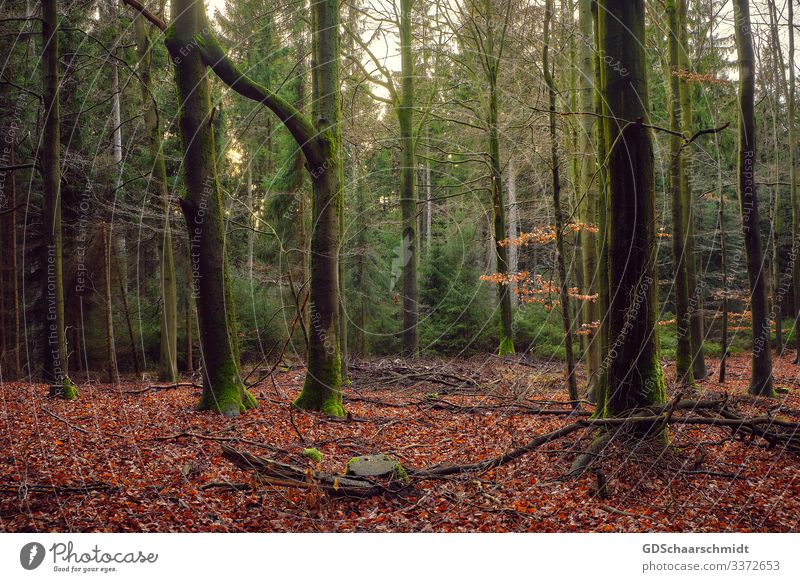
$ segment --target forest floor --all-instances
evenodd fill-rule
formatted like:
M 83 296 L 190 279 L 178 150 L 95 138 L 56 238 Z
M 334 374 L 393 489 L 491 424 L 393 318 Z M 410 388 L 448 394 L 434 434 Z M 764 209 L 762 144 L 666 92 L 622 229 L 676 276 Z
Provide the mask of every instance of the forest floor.
M 324 454 L 319 469 L 340 474 L 352 456 L 381 452 L 393 455 L 411 470 L 438 464 L 468 463 L 489 458 L 570 423 L 561 362 L 509 361 L 487 356 L 465 360 L 424 360 L 407 367 L 397 359 L 355 363 L 344 399 L 350 418 L 337 420 L 289 408 L 305 377 L 303 368 L 285 369 L 253 388 L 261 406 L 233 420 L 194 410 L 200 392 L 193 386 L 151 391 L 141 382 L 81 384 L 80 400 L 72 402 L 48 398 L 46 385 L 7 382 L 0 387 L 0 531 L 200 531 L 223 532 L 258 531 L 398 531 L 441 532 L 466 531 L 606 532 L 683 531 L 797 531 L 800 527 L 800 458 L 777 447 L 769 451 L 762 442 L 735 437 L 724 427 L 672 425 L 670 448 L 611 441 L 600 460 L 608 488 L 599 491 L 595 473 L 565 478 L 576 452 L 586 448 L 592 433 L 588 429 L 547 444 L 506 465 L 486 471 L 423 481 L 397 494 L 360 499 L 332 497 L 313 487 L 296 488 L 258 482 L 255 473 L 237 468 L 221 456 L 221 444 L 305 467 L 316 468 L 301 452 L 313 446 Z M 775 359 L 776 385 L 789 390 L 772 400 L 746 396 L 750 355 L 730 357 L 726 385 L 716 382 L 717 361 L 708 361 L 712 377 L 698 384 L 697 399 L 729 395 L 738 413 L 800 421 L 800 371 L 788 355 Z M 666 365 L 668 380 L 675 366 Z M 564 412 L 538 413 L 542 409 Z

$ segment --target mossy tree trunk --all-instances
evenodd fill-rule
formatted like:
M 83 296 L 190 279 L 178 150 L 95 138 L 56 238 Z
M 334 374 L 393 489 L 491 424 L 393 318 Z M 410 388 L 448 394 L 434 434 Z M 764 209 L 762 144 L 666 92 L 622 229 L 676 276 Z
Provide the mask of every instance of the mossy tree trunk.
M 307 374 L 303 389 L 294 404 L 301 409 L 321 411 L 332 416 L 344 416 L 341 395 L 342 378 L 339 328 L 339 286 L 338 251 L 341 207 L 343 203 L 342 178 L 343 165 L 342 152 L 340 96 L 339 6 L 337 0 L 317 0 L 312 3 L 312 97 L 317 151 L 307 153 L 307 158 L 312 181 L 311 292 L 311 317 Z
M 681 82 L 679 75 L 681 69 L 680 14 L 677 4 L 680 0 L 667 0 L 665 7 L 668 26 L 669 70 L 670 95 L 669 102 L 670 130 L 676 133 L 670 134 L 669 185 L 672 201 L 672 214 L 673 228 L 672 239 L 673 263 L 675 272 L 673 287 L 675 291 L 677 348 L 676 367 L 676 381 L 681 386 L 692 386 L 694 382 L 692 362 L 693 357 L 690 324 L 690 307 L 688 273 L 688 263 L 693 260 L 686 248 L 688 233 L 684 208 L 684 171 L 683 141 L 679 135 L 682 131 Z
M 770 327 L 768 315 L 766 287 L 766 273 L 763 267 L 763 248 L 759 228 L 759 211 L 755 178 L 756 146 L 756 130 L 754 112 L 755 80 L 755 56 L 748 0 L 734 0 L 735 33 L 739 73 L 739 136 L 738 187 L 743 225 L 746 260 L 751 294 L 751 306 L 753 342 L 750 393 L 756 395 L 774 396 L 770 342 Z
M 652 137 L 647 127 L 649 112 L 645 50 L 644 0 L 600 0 L 598 4 L 598 27 L 601 55 L 614 55 L 614 59 L 601 59 L 601 91 L 608 116 L 604 117 L 605 140 L 608 153 L 608 255 L 609 281 L 607 383 L 599 398 L 598 414 L 610 416 L 623 414 L 633 409 L 663 402 L 665 395 L 656 328 L 658 314 L 656 265 L 655 191 Z
M 560 165 L 558 151 L 556 112 L 556 98 L 557 92 L 549 61 L 551 23 L 553 16 L 553 0 L 547 0 L 545 7 L 543 57 L 542 64 L 549 97 L 549 128 L 550 134 L 552 190 L 555 221 L 557 260 L 557 264 L 560 286 L 560 299 L 563 325 L 565 337 L 564 343 L 566 354 L 566 377 L 568 385 L 568 393 L 573 405 L 577 407 L 578 396 L 577 385 L 574 370 L 574 359 L 572 339 L 572 321 L 570 311 L 570 302 L 564 252 L 564 222 L 560 194 L 561 190 L 560 175 Z
M 591 7 L 594 30 L 594 76 L 595 84 L 593 109 L 597 115 L 596 127 L 597 165 L 597 192 L 596 211 L 598 231 L 596 238 L 597 268 L 597 282 L 599 326 L 595 332 L 594 342 L 599 343 L 598 367 L 594 373 L 594 382 L 590 384 L 589 399 L 596 404 L 607 391 L 608 369 L 609 322 L 607 317 L 610 301 L 609 289 L 608 238 L 608 170 L 606 150 L 606 134 L 604 117 L 608 112 L 600 89 L 602 85 L 601 74 L 602 76 L 601 50 L 597 1 L 592 1 Z
M 151 80 L 152 42 L 144 18 L 139 14 L 134 23 L 139 61 L 139 77 L 142 83 L 142 95 L 144 107 L 145 128 L 148 136 L 150 148 L 150 158 L 149 162 L 151 183 L 160 203 L 163 214 L 163 234 L 160 247 L 160 288 L 162 304 L 160 333 L 159 381 L 176 382 L 178 378 L 177 362 L 177 288 L 172 241 L 168 187 L 157 105 L 153 97 Z
M 181 204 L 186 221 L 190 243 L 192 290 L 197 305 L 203 373 L 203 390 L 199 405 L 199 410 L 210 410 L 234 417 L 246 409 L 256 407 L 256 401 L 244 386 L 239 374 L 239 355 L 236 322 L 225 253 L 225 236 L 222 205 L 216 167 L 216 153 L 210 90 L 206 63 L 198 47 L 201 31 L 208 27 L 203 3 L 192 0 L 172 0 L 171 9 L 173 20 L 165 35 L 165 41 L 175 67 L 180 106 L 179 122 L 184 148 L 183 168 L 186 185 L 186 195 Z
M 597 161 L 595 154 L 595 131 L 596 119 L 589 115 L 582 115 L 580 119 L 579 146 L 581 155 L 580 162 L 580 191 L 578 192 L 581 220 L 590 225 L 596 225 L 598 220 L 597 209 L 597 189 L 600 181 L 596 171 Z M 578 0 L 580 41 L 578 45 L 579 65 L 580 74 L 578 78 L 579 88 L 580 110 L 584 112 L 594 111 L 595 102 L 595 76 L 594 65 L 592 0 Z M 596 294 L 600 283 L 598 275 L 597 234 L 585 228 L 580 231 L 580 243 L 582 263 L 583 285 L 586 293 L 590 295 Z M 601 343 L 596 330 L 587 339 L 586 345 L 587 353 L 585 357 L 590 393 L 596 381 L 601 359 Z M 592 324 L 600 320 L 599 301 L 584 301 L 583 312 L 584 323 Z
M 499 31 L 494 30 L 498 23 L 494 15 L 496 10 L 489 1 L 485 0 L 480 9 L 476 9 L 471 18 L 476 39 L 484 36 L 485 50 L 480 57 L 488 89 L 488 149 L 491 177 L 492 202 L 494 225 L 493 237 L 496 256 L 496 271 L 503 275 L 509 275 L 509 252 L 508 245 L 500 243 L 507 238 L 507 210 L 502 178 L 499 137 L 499 105 L 498 80 L 510 14 L 510 3 L 505 4 L 501 18 Z M 513 315 L 511 301 L 512 285 L 502 283 L 498 288 L 498 297 L 500 310 L 499 355 L 506 355 L 515 353 L 513 327 Z M 485 30 L 482 36 L 475 21 L 478 15 L 485 20 Z M 498 31 L 500 38 L 495 38 Z
M 46 379 L 59 388 L 54 392 L 67 399 L 77 399 L 77 389 L 68 377 L 65 326 L 62 263 L 61 190 L 60 143 L 59 66 L 58 20 L 56 0 L 42 0 L 43 72 L 43 94 L 44 120 L 40 150 L 43 187 L 42 262 L 41 266 L 44 307 L 42 311 L 44 362 L 44 372 Z
M 189 153 L 203 161 L 214 158 L 213 132 L 210 122 L 210 96 L 205 67 L 210 67 L 225 84 L 243 96 L 262 104 L 274 112 L 296 141 L 305 158 L 312 183 L 311 283 L 310 288 L 311 311 L 307 374 L 303 390 L 294 403 L 300 408 L 321 411 L 337 416 L 345 415 L 341 402 L 342 381 L 339 316 L 339 263 L 340 215 L 342 202 L 342 140 L 341 133 L 339 7 L 337 0 L 315 0 L 311 2 L 312 24 L 312 82 L 313 122 L 284 98 L 249 78 L 224 52 L 206 18 L 203 3 L 192 0 L 173 0 L 171 14 L 178 15 L 166 32 L 165 42 L 176 64 L 179 91 L 189 99 L 182 99 L 181 129 L 194 129 L 187 153 L 187 163 L 191 161 Z M 201 221 L 209 237 L 199 237 L 205 249 L 224 265 L 223 231 L 215 166 L 211 163 L 203 177 L 200 172 L 186 173 L 191 199 L 184 201 L 183 207 L 190 224 L 202 213 L 206 218 L 215 215 L 219 219 Z M 235 344 L 228 342 L 230 357 L 213 363 L 234 362 L 235 367 L 216 366 L 223 378 L 238 377 L 238 351 Z M 167 28 L 160 19 L 147 11 L 138 0 L 123 0 L 163 30 Z M 198 311 L 201 339 L 218 324 L 202 314 L 199 300 Z M 202 209 L 198 203 L 207 201 L 202 191 L 207 182 L 216 196 L 213 208 Z M 220 277 L 217 291 L 229 296 L 230 291 L 226 277 Z M 214 259 L 199 252 L 200 268 L 212 265 Z M 239 381 L 242 406 L 251 404 L 252 397 L 242 389 Z M 225 312 L 233 324 L 233 312 L 229 309 Z M 204 287 L 201 283 L 199 291 L 202 299 Z M 228 340 L 236 338 L 228 332 Z M 223 310 L 217 309 L 217 319 Z

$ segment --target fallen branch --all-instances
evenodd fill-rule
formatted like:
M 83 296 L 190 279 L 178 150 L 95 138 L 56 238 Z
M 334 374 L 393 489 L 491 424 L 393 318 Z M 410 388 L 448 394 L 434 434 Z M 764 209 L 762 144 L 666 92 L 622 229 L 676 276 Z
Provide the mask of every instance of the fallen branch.
M 102 492 L 107 492 L 119 490 L 119 487 L 99 482 L 75 486 L 45 485 L 39 484 L 18 484 L 4 483 L 0 484 L 0 493 L 16 493 L 23 499 L 30 493 L 43 493 L 68 494 L 79 493 Z
M 72 429 L 76 431 L 80 432 L 84 434 L 88 434 L 87 430 L 80 427 L 74 425 L 67 420 L 56 414 L 52 412 L 46 407 L 42 407 L 42 411 L 46 414 L 62 422 Z
M 306 488 L 313 487 L 318 488 L 332 495 L 340 495 L 348 497 L 368 497 L 390 492 L 395 492 L 401 488 L 393 488 L 364 478 L 326 473 L 275 461 L 267 458 L 253 455 L 244 451 L 239 451 L 227 445 L 222 445 L 223 457 L 241 469 L 256 471 L 260 479 L 268 483 L 275 485 Z
M 137 390 L 123 391 L 124 394 L 141 394 L 150 391 L 170 390 L 185 387 L 193 387 L 197 389 L 201 389 L 204 387 L 193 382 L 179 382 L 174 384 L 162 385 L 153 385 Z

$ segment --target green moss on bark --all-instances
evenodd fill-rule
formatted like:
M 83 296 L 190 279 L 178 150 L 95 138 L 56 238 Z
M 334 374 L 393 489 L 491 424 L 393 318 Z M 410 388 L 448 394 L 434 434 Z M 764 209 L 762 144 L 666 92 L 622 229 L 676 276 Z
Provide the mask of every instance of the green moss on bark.
M 302 410 L 318 411 L 334 417 L 343 417 L 347 414 L 342 405 L 341 384 L 341 374 L 338 357 L 330 357 L 328 366 L 318 370 L 315 374 L 308 373 L 304 386 L 300 394 L 294 402 L 294 406 Z
M 62 387 L 61 398 L 68 400 L 74 400 L 78 398 L 78 390 L 74 383 L 65 375 L 62 382 Z
M 515 349 L 513 339 L 509 337 L 501 337 L 499 349 L 499 355 L 501 356 L 510 355 L 515 353 Z

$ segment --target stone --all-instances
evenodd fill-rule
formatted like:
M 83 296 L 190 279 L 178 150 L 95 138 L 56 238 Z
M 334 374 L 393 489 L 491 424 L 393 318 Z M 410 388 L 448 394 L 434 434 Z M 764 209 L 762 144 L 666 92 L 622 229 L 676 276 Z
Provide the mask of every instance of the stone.
M 408 479 L 407 473 L 401 463 L 386 454 L 373 454 L 354 457 L 347 462 L 346 475 L 362 477 L 383 477 L 405 481 Z

